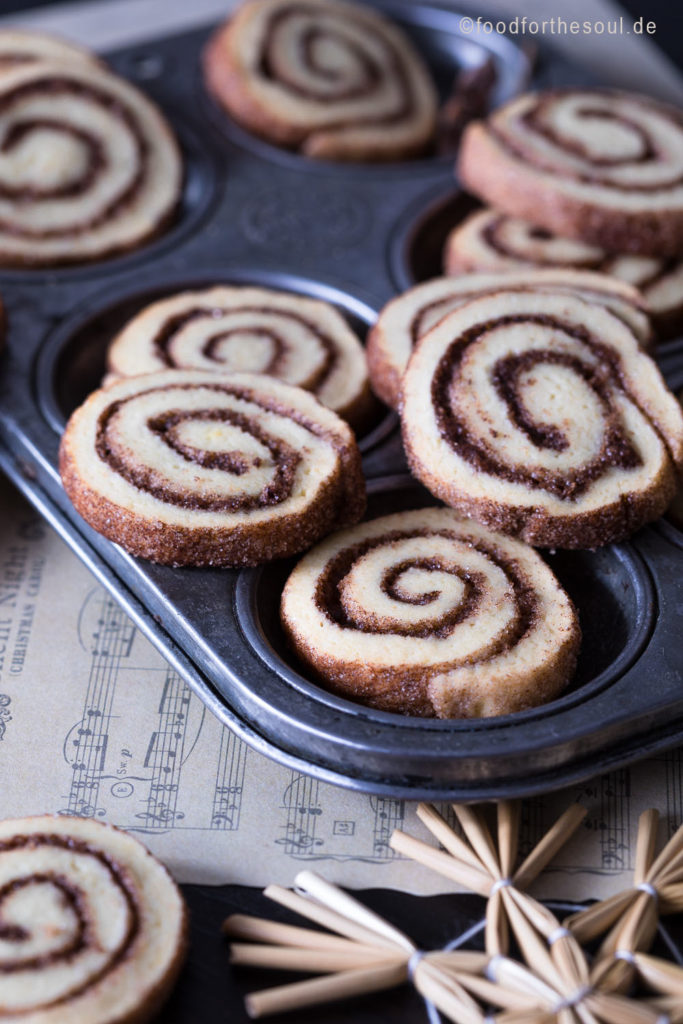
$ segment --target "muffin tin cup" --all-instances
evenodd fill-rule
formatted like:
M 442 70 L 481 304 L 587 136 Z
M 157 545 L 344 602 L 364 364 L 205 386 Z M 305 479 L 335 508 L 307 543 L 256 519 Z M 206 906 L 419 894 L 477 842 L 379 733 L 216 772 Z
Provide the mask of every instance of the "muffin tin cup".
M 487 59 L 493 60 L 497 76 L 491 95 L 493 105 L 498 106 L 524 90 L 530 81 L 532 70 L 529 55 L 503 35 L 493 34 L 474 40 L 461 27 L 462 16 L 442 7 L 391 0 L 371 0 L 370 5 L 396 22 L 410 37 L 413 44 L 429 67 L 441 100 L 446 100 L 453 89 L 455 68 L 473 69 Z M 303 174 L 321 172 L 328 175 L 355 178 L 360 176 L 381 177 L 414 177 L 416 173 L 448 173 L 452 167 L 454 155 L 446 154 L 380 164 L 312 160 L 255 136 L 227 117 L 219 103 L 205 91 L 200 73 L 197 78 L 199 102 L 218 131 L 233 143 L 263 159 Z
M 424 720 L 375 711 L 328 693 L 303 672 L 282 641 L 276 596 L 293 562 L 278 562 L 253 570 L 172 569 L 137 560 L 87 527 L 63 493 L 56 468 L 59 436 L 68 414 L 101 379 L 106 345 L 125 320 L 148 302 L 177 290 L 221 283 L 254 284 L 291 290 L 332 301 L 361 335 L 396 288 L 413 283 L 395 270 L 407 257 L 408 236 L 437 202 L 453 195 L 452 160 L 433 158 L 398 166 L 366 167 L 313 162 L 247 137 L 200 92 L 198 65 L 209 28 L 131 47 L 111 56 L 114 68 L 137 79 L 164 108 L 188 155 L 185 208 L 169 233 L 132 254 L 88 266 L 41 271 L 0 271 L 0 284 L 10 323 L 9 346 L 0 356 L 0 465 L 48 519 L 216 715 L 255 748 L 295 770 L 351 788 L 396 797 L 477 799 L 537 792 L 564 785 L 677 742 L 683 735 L 683 700 L 675 655 L 676 605 L 681 603 L 679 548 L 660 526 L 642 531 L 631 543 L 548 558 L 579 606 L 586 638 L 574 685 L 552 704 L 510 716 L 472 721 Z M 369 486 L 369 516 L 434 502 L 407 474 L 395 413 L 385 413 L 361 443 Z M 420 22 L 416 38 L 427 58 L 439 51 L 442 80 L 455 73 L 455 61 L 472 65 L 487 55 L 459 33 L 459 16 L 447 11 L 383 0 L 379 6 L 399 21 Z M 510 42 L 498 40 L 500 62 L 512 92 L 523 85 L 525 60 Z M 576 82 L 581 76 L 561 61 L 552 61 L 554 81 Z

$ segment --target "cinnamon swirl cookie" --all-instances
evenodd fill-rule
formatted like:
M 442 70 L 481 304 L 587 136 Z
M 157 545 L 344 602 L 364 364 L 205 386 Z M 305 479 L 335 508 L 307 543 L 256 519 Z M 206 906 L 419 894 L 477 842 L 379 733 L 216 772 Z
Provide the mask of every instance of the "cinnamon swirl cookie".
M 358 450 L 350 427 L 306 392 L 266 376 L 171 370 L 117 381 L 91 395 L 69 420 L 60 448 L 60 470 L 66 492 L 81 515 L 95 529 L 133 554 L 164 564 L 230 566 L 252 565 L 301 551 L 338 526 L 356 522 L 364 513 L 365 491 Z
M 331 160 L 378 161 L 399 159 L 421 153 L 432 139 L 436 127 L 437 94 L 426 68 L 403 33 L 380 13 L 365 6 L 334 0 L 249 0 L 213 37 L 205 53 L 204 72 L 208 89 L 233 118 L 254 133 L 278 145 L 297 149 L 307 156 Z
M 446 315 L 476 297 L 493 293 L 503 289 L 524 292 L 547 292 L 573 294 L 606 307 L 627 324 L 645 348 L 651 342 L 651 328 L 642 297 L 635 288 L 601 274 L 585 271 L 561 270 L 540 270 L 533 272 L 506 272 L 471 274 L 466 276 L 437 278 L 415 286 L 392 300 L 383 308 L 369 335 L 366 350 L 372 387 L 378 396 L 391 407 L 398 408 L 403 375 L 413 348 L 424 335 Z
M 285 632 L 300 658 L 331 690 L 374 707 L 410 715 L 448 717 L 487 717 L 516 711 L 551 700 L 564 688 L 574 670 L 580 635 L 575 609 L 546 564 L 530 547 L 495 533 L 444 508 L 427 508 L 386 516 L 332 535 L 303 557 L 287 581 L 282 598 L 281 613 Z
M 178 202 L 182 183 L 181 161 L 175 138 L 157 108 L 128 82 L 86 60 L 59 61 L 20 64 L 0 73 L 0 266 L 25 265 L 42 266 L 95 260 L 139 246 L 169 224 Z
M 458 167 L 459 177 L 467 189 L 509 214 L 526 219 L 561 236 L 578 239 L 614 252 L 665 257 L 678 257 L 683 249 L 683 117 L 680 111 L 641 96 L 609 90 L 567 88 L 525 95 L 496 110 L 486 121 L 471 124 L 464 133 Z
M 433 493 L 452 506 L 490 526 L 540 546 L 589 548 L 623 538 L 663 513 L 676 490 L 677 470 L 683 467 L 683 415 L 675 398 L 667 389 L 654 362 L 640 350 L 629 327 L 606 308 L 586 302 L 576 296 L 502 291 L 471 302 L 447 316 L 419 342 L 404 376 L 402 418 L 404 442 L 411 469 Z
M 0 822 L 0 1018 L 32 1024 L 141 1024 L 154 1016 L 169 993 L 182 964 L 186 946 L 186 912 L 180 892 L 162 864 L 128 834 L 93 820 L 50 815 Z
M 62 62 L 66 64 L 79 63 L 101 68 L 102 64 L 95 54 L 71 42 L 44 33 L 13 29 L 1 29 L 0 34 L 0 71 L 42 60 Z
M 368 424 L 374 410 L 362 345 L 339 312 L 325 302 L 264 288 L 218 286 L 204 291 L 182 293 L 150 305 L 129 322 L 111 344 L 107 356 L 109 372 L 116 376 L 130 376 L 169 368 L 266 373 L 312 392 L 323 403 L 359 429 Z
M 614 276 L 638 288 L 644 299 L 658 339 L 663 340 L 673 337 L 683 329 L 683 260 L 663 260 L 650 257 L 622 256 L 573 240 L 563 238 L 520 218 L 510 216 L 488 208 L 471 214 L 449 234 L 444 251 L 444 269 L 447 274 L 454 275 L 476 271 L 501 272 L 548 268 L 587 269 Z

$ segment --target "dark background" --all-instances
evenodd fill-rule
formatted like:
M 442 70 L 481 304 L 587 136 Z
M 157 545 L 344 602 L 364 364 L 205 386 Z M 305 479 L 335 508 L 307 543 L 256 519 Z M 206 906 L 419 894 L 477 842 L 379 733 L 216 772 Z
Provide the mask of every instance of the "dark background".
M 683 4 L 678 0 L 622 0 L 621 7 L 635 18 L 642 16 L 647 20 L 654 20 L 657 25 L 657 31 L 653 39 L 656 44 L 663 49 L 679 68 L 683 68 Z M 24 11 L 37 6 L 49 6 L 55 0 L 0 0 L 0 14 L 7 14 Z M 573 16 L 573 5 L 571 0 L 566 1 L 566 14 L 568 18 Z M 524 14 L 524 0 L 520 0 L 519 7 L 520 16 Z M 482 0 L 482 9 L 486 9 L 486 0 Z

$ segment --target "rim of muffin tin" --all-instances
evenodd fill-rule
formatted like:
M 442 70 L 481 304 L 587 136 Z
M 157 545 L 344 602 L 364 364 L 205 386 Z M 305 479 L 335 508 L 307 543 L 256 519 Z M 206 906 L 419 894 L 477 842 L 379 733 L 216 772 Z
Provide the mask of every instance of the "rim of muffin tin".
M 437 276 L 445 276 L 442 257 L 446 236 L 457 223 L 475 209 L 481 208 L 481 203 L 461 189 L 456 179 L 445 186 L 441 184 L 426 191 L 406 207 L 395 223 L 388 242 L 387 257 L 390 278 L 398 292 L 402 292 Z M 431 230 L 436 234 L 438 242 L 439 260 L 438 266 L 431 262 L 434 252 L 427 253 L 429 271 L 424 274 L 414 274 L 413 269 L 415 259 L 420 257 L 420 247 L 424 245 L 422 235 Z M 452 220 L 451 207 L 461 213 L 457 220 Z
M 443 52 L 448 38 L 453 80 L 460 69 L 476 67 L 481 62 L 474 59 L 475 54 L 494 58 L 499 78 L 493 88 L 491 107 L 496 107 L 520 94 L 529 84 L 532 73 L 531 59 L 523 49 L 503 34 L 484 35 L 464 32 L 460 26 L 465 16 L 447 7 L 436 4 L 417 4 L 407 0 L 366 0 L 367 5 L 375 8 L 408 31 L 428 31 L 437 37 L 439 49 Z M 310 157 L 261 138 L 235 121 L 205 87 L 200 65 L 195 86 L 201 106 L 217 131 L 231 142 L 265 160 L 297 170 L 344 176 L 404 176 L 434 169 L 442 170 L 453 165 L 455 152 L 391 161 L 368 162 L 324 160 Z M 422 56 L 434 79 L 438 79 L 433 62 L 411 33 L 411 42 Z M 212 31 L 220 26 L 217 22 Z
M 338 310 L 364 344 L 364 335 L 377 318 L 377 312 L 368 303 L 332 283 L 298 275 L 260 269 L 218 267 L 193 271 L 187 271 L 165 276 L 162 282 L 155 279 L 145 284 L 125 285 L 92 295 L 51 332 L 39 350 L 36 369 L 37 395 L 42 414 L 54 431 L 60 436 L 75 405 L 67 409 L 60 397 L 59 385 L 64 383 L 64 366 L 69 360 L 69 350 L 93 323 L 111 315 L 113 327 L 106 340 L 111 340 L 125 322 L 138 311 L 155 301 L 185 291 L 224 285 L 264 287 L 326 301 Z M 362 455 L 378 448 L 399 431 L 398 415 L 378 401 L 378 419 L 374 426 L 357 440 Z M 97 348 L 104 344 L 105 336 L 100 336 L 94 341 Z M 122 309 L 128 306 L 136 308 L 123 316 Z M 85 391 L 77 405 L 88 396 Z M 79 345 L 79 355 L 85 350 Z M 95 380 L 93 390 L 99 385 Z
M 183 165 L 183 184 L 180 199 L 167 227 L 144 242 L 131 248 L 92 261 L 86 257 L 81 260 L 41 266 L 0 266 L 0 284 L 28 283 L 39 285 L 46 280 L 74 281 L 96 277 L 109 277 L 145 263 L 151 263 L 162 254 L 177 248 L 200 229 L 218 198 L 222 185 L 216 157 L 194 129 L 190 128 L 182 117 L 160 107 L 162 113 L 170 125 L 178 141 Z

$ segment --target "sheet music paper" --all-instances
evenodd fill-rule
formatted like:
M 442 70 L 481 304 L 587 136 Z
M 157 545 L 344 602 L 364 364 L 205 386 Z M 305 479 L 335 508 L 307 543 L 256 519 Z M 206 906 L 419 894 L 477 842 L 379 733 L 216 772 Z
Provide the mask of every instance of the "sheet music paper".
M 288 770 L 255 753 L 216 720 L 63 543 L 4 480 L 0 485 L 0 818 L 46 812 L 89 816 L 131 830 L 164 860 L 180 881 L 261 885 L 276 881 L 288 886 L 304 865 L 323 871 L 330 880 L 353 887 L 393 887 L 419 893 L 453 891 L 454 885 L 394 854 L 387 842 L 394 827 L 429 840 L 411 802 L 351 793 Z M 573 799 L 587 806 L 589 813 L 573 842 L 559 855 L 537 890 L 541 895 L 571 898 L 601 897 L 628 885 L 633 865 L 637 819 L 642 809 L 655 805 L 663 812 L 662 839 L 677 827 L 683 816 L 683 763 L 680 749 L 630 768 L 619 770 L 572 790 L 527 801 L 524 805 L 521 846 L 526 851 Z

